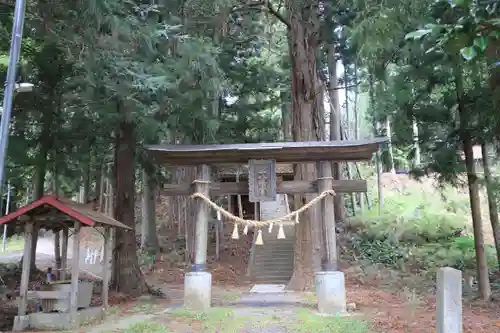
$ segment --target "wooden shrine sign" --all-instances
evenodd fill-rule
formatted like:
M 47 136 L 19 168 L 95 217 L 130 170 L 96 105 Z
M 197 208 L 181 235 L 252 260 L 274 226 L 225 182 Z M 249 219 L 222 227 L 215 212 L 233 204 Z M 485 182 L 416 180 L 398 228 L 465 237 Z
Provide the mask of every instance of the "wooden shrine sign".
M 249 190 L 249 202 L 259 202 L 276 201 L 277 196 L 276 175 L 276 160 L 249 160 L 248 178 Z

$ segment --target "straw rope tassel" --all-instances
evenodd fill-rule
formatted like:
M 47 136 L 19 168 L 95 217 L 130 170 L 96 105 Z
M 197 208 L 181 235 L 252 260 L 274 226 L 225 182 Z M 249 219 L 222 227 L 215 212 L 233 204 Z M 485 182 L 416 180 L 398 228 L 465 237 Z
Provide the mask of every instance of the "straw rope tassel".
M 283 224 L 280 224 L 278 232 L 277 239 L 285 239 L 286 237 L 284 231 Z
M 234 223 L 234 226 L 232 235 L 232 239 L 239 239 L 238 223 Z
M 243 230 L 244 235 L 247 235 L 248 233 L 248 224 L 246 224 Z
M 271 233 L 273 228 L 273 223 L 270 223 L 269 225 L 268 232 Z
M 295 216 L 295 223 L 298 224 L 299 222 L 299 213 L 296 213 Z
M 255 245 L 262 245 L 264 244 L 263 242 L 262 231 L 260 228 L 258 231 L 257 239 L 256 237 Z

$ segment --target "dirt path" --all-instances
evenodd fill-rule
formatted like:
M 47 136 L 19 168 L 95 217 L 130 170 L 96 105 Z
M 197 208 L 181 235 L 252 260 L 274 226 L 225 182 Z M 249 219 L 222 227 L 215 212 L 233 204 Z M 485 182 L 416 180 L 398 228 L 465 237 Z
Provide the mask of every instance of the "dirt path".
M 409 333 L 435 332 L 435 316 L 436 306 L 434 297 L 421 298 L 415 295 L 399 295 L 378 289 L 378 287 L 363 285 L 352 281 L 348 283 L 348 302 L 356 302 L 358 310 L 369 317 L 374 327 L 382 332 Z M 463 311 L 464 333 L 478 333 L 482 332 L 495 333 L 500 333 L 500 304 L 475 302 L 477 303 L 464 303 Z

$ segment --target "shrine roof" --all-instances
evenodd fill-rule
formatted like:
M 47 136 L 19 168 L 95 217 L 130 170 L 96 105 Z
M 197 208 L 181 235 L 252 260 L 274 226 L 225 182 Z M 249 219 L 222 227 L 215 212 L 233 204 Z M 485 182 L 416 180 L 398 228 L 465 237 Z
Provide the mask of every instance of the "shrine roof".
M 278 162 L 287 163 L 297 163 L 323 161 L 363 161 L 370 160 L 381 144 L 389 140 L 385 137 L 360 140 L 330 141 L 288 142 L 234 144 L 206 145 L 153 145 L 145 147 L 157 163 L 168 165 L 184 165 L 217 164 L 235 163 L 246 164 L 249 159 L 274 159 Z
M 60 229 L 64 224 L 72 228 L 75 221 L 81 222 L 83 227 L 87 226 L 92 227 L 102 227 L 107 226 L 115 228 L 132 229 L 120 222 L 102 213 L 94 211 L 91 206 L 74 202 L 74 201 L 65 198 L 57 197 L 53 195 L 46 195 L 40 199 L 28 204 L 5 216 L 0 218 L 0 225 L 5 224 L 21 224 L 31 221 L 36 223 L 40 228 L 51 229 Z

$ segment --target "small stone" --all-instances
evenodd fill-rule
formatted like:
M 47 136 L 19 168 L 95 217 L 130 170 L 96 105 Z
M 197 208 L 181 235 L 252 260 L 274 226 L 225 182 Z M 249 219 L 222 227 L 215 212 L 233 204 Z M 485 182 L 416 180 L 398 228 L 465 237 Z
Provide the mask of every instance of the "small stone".
M 353 303 L 347 303 L 346 307 L 348 312 L 352 312 L 356 311 L 357 307 L 356 308 L 356 303 L 352 302 Z
M 151 302 L 155 300 L 155 297 L 152 295 L 151 295 L 145 294 L 147 295 L 143 295 L 138 298 L 137 301 L 142 302 Z

